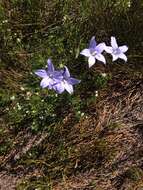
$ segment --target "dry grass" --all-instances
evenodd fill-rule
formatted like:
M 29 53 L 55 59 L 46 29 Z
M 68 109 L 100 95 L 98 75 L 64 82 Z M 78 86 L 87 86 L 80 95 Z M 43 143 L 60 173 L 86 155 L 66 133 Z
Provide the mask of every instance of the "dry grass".
M 69 114 L 63 121 L 63 124 L 56 125 L 54 136 L 50 137 L 48 133 L 43 132 L 35 135 L 28 131 L 21 131 L 15 136 L 13 136 L 13 146 L 6 155 L 1 156 L 1 169 L 9 173 L 14 173 L 22 178 L 32 179 L 32 176 L 38 178 L 46 175 L 45 171 L 46 167 L 52 177 L 53 189 L 66 190 L 83 189 L 102 189 L 106 190 L 111 189 L 135 189 L 142 186 L 141 180 L 142 178 L 142 161 L 143 148 L 142 144 L 143 108 L 143 78 L 130 80 L 131 79 L 125 78 L 121 79 L 121 75 L 119 74 L 120 80 L 116 77 L 109 82 L 108 90 L 100 92 L 100 101 L 90 106 L 89 111 L 91 113 L 89 117 L 82 119 L 78 124 L 72 124 L 73 116 Z M 41 152 L 37 158 L 32 160 L 25 157 L 33 147 L 42 148 L 44 152 Z M 62 143 L 63 148 L 58 152 L 59 145 L 56 143 Z M 23 162 L 19 163 L 23 159 L 30 164 L 26 165 Z M 62 173 L 63 178 L 60 177 L 59 173 Z M 31 164 L 31 170 L 27 169 Z M 51 142 L 50 138 L 54 138 Z

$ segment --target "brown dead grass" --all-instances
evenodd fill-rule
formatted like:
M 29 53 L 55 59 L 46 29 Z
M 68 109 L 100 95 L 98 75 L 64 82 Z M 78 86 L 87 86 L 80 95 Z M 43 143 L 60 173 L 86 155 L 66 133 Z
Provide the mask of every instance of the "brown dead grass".
M 142 129 L 143 125 L 143 78 L 131 80 L 127 78 L 122 78 L 114 77 L 114 79 L 110 82 L 107 90 L 101 92 L 99 101 L 89 107 L 90 116 L 81 120 L 80 122 L 71 127 L 72 115 L 70 115 L 64 119 L 63 124 L 59 126 L 59 131 L 53 140 L 53 143 L 49 142 L 49 136 L 43 132 L 43 133 L 34 135 L 28 131 L 19 132 L 14 138 L 13 144 L 14 144 L 13 148 L 5 155 L 0 157 L 1 169 L 2 171 L 6 171 L 5 177 L 2 178 L 4 185 L 6 182 L 6 175 L 11 176 L 14 171 L 15 175 L 15 178 L 20 177 L 22 180 L 24 176 L 27 179 L 31 179 L 31 177 L 45 176 L 46 175 L 42 169 L 43 165 L 48 167 L 49 171 L 55 175 L 52 181 L 54 190 L 90 190 L 94 189 L 99 190 L 120 190 L 138 189 L 142 187 L 143 169 L 143 148 L 142 141 L 143 133 Z M 23 165 L 18 163 L 18 161 L 24 158 L 27 153 L 34 147 L 43 147 L 45 142 L 47 147 L 45 152 L 39 156 L 38 160 L 39 164 L 31 170 L 29 170 Z M 68 155 L 65 160 L 67 164 L 58 160 L 53 161 L 49 164 L 50 158 L 49 154 L 56 150 L 59 136 L 64 142 L 64 151 L 68 151 Z M 55 177 L 60 170 L 64 173 L 63 178 Z M 54 152 L 51 159 L 53 159 L 56 153 Z
M 90 163 L 93 167 L 90 168 L 90 170 L 85 171 L 57 183 L 53 188 L 59 190 L 68 189 L 72 190 L 81 189 L 81 190 L 88 189 L 100 189 L 104 190 L 125 189 L 137 189 L 143 186 L 141 181 L 143 172 L 142 170 L 143 162 L 142 155 L 143 157 L 142 135 L 143 119 L 143 79 L 131 81 L 129 80 L 119 80 L 111 81 L 109 91 L 101 95 L 103 100 L 96 105 L 94 105 L 96 108 L 96 112 L 89 118 L 76 125 L 74 130 L 75 138 L 74 136 L 75 150 L 83 152 L 79 155 L 84 155 L 84 159 L 78 160 L 78 162 L 85 162 L 85 168 Z M 104 140 L 105 146 L 103 146 L 104 158 L 100 158 L 101 160 L 101 166 L 96 168 L 94 167 L 97 163 L 97 161 L 99 166 L 99 160 L 97 159 L 97 155 L 91 159 L 93 150 L 98 148 L 97 139 Z M 73 133 L 68 135 L 73 138 Z M 85 137 L 81 140 L 81 134 Z M 131 179 L 133 175 L 135 179 Z M 101 151 L 101 144 L 100 146 L 99 146 Z M 69 138 L 69 143 L 71 140 Z M 115 128 L 111 128 L 115 126 Z

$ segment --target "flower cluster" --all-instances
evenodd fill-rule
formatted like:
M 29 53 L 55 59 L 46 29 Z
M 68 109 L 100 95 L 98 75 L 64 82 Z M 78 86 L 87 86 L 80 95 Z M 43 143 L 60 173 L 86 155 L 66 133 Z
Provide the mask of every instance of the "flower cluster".
M 56 93 L 60 94 L 64 92 L 65 90 L 69 93 L 72 94 L 73 92 L 73 85 L 80 83 L 80 80 L 73 78 L 70 75 L 70 73 L 67 67 L 65 65 L 63 69 L 59 70 L 55 70 L 54 66 L 52 63 L 51 59 L 48 59 L 47 64 L 47 69 L 42 69 L 35 71 L 35 74 L 42 78 L 42 80 L 40 84 L 41 87 L 44 88 L 52 89 L 56 91 Z M 97 60 L 105 64 L 106 64 L 106 62 L 105 58 L 102 53 L 105 51 L 107 53 L 112 55 L 112 61 L 116 61 L 118 58 L 123 59 L 126 63 L 127 59 L 127 58 L 125 54 L 124 54 L 128 49 L 127 45 L 119 46 L 118 45 L 115 37 L 112 36 L 111 39 L 111 46 L 107 46 L 104 42 L 102 43 L 97 44 L 95 40 L 95 37 L 93 36 L 90 41 L 89 46 L 88 48 L 81 51 L 80 54 L 85 56 L 89 58 L 88 59 L 89 68 L 95 64 L 96 60 Z
M 114 61 L 118 59 L 118 58 L 123 59 L 126 63 L 127 59 L 127 58 L 125 54 L 124 54 L 128 49 L 129 48 L 125 45 L 121 46 L 118 46 L 115 36 L 114 38 L 112 35 L 111 40 L 111 46 L 107 46 L 104 42 L 97 45 L 96 40 L 95 42 L 95 37 L 93 36 L 90 41 L 89 46 L 88 48 L 81 51 L 80 54 L 85 56 L 89 58 L 88 59 L 89 68 L 95 64 L 96 60 L 100 60 L 99 61 L 104 63 L 105 65 L 106 63 L 106 61 L 104 56 L 102 55 L 103 51 L 112 55 L 112 61 Z
M 41 87 L 44 88 L 52 89 L 54 90 L 59 94 L 63 93 L 65 90 L 69 93 L 72 94 L 73 92 L 73 85 L 77 84 L 81 81 L 70 76 L 70 73 L 67 67 L 66 66 L 61 70 L 55 70 L 54 65 L 52 63 L 51 59 L 48 59 L 47 64 L 47 69 L 42 69 L 35 71 L 35 74 L 42 78 L 42 80 L 40 84 Z

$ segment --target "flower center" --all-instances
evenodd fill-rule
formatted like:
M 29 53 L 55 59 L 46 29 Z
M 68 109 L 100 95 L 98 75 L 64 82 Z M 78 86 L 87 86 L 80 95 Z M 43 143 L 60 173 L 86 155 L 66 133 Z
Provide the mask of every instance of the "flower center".
M 121 53 L 120 49 L 118 48 L 113 50 L 113 54 L 115 54 L 116 55 Z
M 92 56 L 94 56 L 98 53 L 96 51 L 92 51 L 94 52 L 91 52 Z

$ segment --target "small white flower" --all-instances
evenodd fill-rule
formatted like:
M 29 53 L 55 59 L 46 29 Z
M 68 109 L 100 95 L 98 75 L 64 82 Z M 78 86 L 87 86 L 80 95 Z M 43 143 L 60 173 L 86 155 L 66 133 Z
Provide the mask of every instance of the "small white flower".
M 11 100 L 15 100 L 15 96 L 11 96 L 10 99 Z
M 20 43 L 21 41 L 21 39 L 19 38 L 17 38 L 17 42 Z
M 106 77 L 108 75 L 105 73 L 100 74 L 103 76 L 101 77 Z
M 98 97 L 98 91 L 95 91 L 95 97 Z
M 20 110 L 22 109 L 22 107 L 18 102 L 17 104 L 17 109 Z
M 23 92 L 25 89 L 24 87 L 20 87 L 20 88 Z

